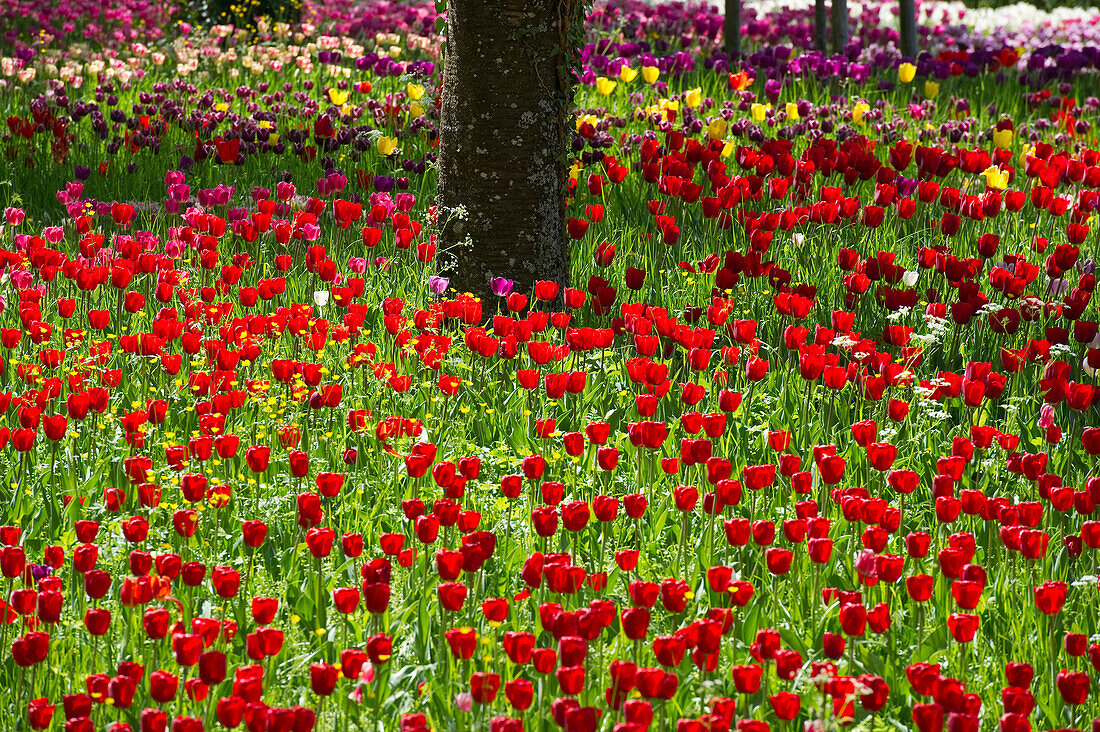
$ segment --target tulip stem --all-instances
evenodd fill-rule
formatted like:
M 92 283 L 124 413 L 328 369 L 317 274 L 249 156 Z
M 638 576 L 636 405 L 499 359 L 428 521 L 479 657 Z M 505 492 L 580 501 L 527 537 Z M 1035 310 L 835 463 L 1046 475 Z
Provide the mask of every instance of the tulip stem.
M 0 653 L 5 657 L 10 655 L 10 648 L 7 644 L 7 633 L 9 625 L 6 621 L 6 616 L 10 609 L 6 607 L 1 611 L 0 620 L 0 625 L 3 625 L 0 629 Z M 4 597 L 11 599 L 13 579 L 9 577 L 7 585 L 7 591 Z M 16 699 L 20 698 L 17 695 Z
M 599 571 L 605 571 L 605 564 L 604 566 L 607 540 L 608 536 L 608 527 L 607 523 L 601 521 L 601 539 L 599 553 L 599 561 L 598 563 Z
M 19 700 L 23 699 L 22 692 L 25 681 L 26 671 L 26 666 L 21 666 L 20 671 L 19 682 L 17 688 L 17 692 L 15 696 L 15 700 Z
M 501 565 L 506 566 L 508 561 L 511 536 L 511 513 L 513 501 L 509 498 L 506 508 L 506 529 L 504 546 L 504 550 L 501 556 Z
M 682 512 L 681 529 L 679 540 L 679 546 L 675 568 L 675 577 L 679 579 L 685 559 L 688 524 L 688 511 Z
M 817 620 L 816 616 L 817 610 L 816 599 L 818 595 L 818 584 L 819 578 L 818 563 L 811 561 L 811 592 L 809 600 L 809 606 L 810 624 L 811 632 L 816 635 L 816 624 Z
M 316 628 L 324 630 L 325 624 L 325 612 L 323 592 L 323 569 L 321 557 L 317 557 L 316 561 L 317 567 L 316 571 L 317 577 L 317 611 L 315 615 L 318 624 Z M 322 650 L 328 642 L 322 641 Z
M 811 396 L 814 382 L 810 380 L 806 380 L 806 386 L 805 405 L 802 414 L 805 418 L 804 423 L 799 425 L 799 435 L 800 443 L 804 443 L 806 438 L 802 438 L 804 428 L 808 431 L 810 419 L 809 416 L 811 414 L 810 409 Z M 808 438 L 808 433 L 806 437 Z
M 50 478 L 47 482 L 47 491 L 46 502 L 51 526 L 56 518 L 57 524 L 56 528 L 60 528 L 61 516 L 57 511 L 56 498 L 53 488 L 52 479 L 55 474 L 57 476 L 56 465 L 58 442 L 54 441 L 52 445 L 51 455 Z

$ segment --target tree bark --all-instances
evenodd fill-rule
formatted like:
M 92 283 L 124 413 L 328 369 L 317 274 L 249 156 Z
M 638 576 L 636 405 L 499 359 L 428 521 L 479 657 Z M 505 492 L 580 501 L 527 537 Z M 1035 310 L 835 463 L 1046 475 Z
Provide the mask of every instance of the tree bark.
M 725 12 L 723 22 L 724 52 L 732 59 L 741 55 L 741 0 L 725 0 Z
M 844 53 L 844 48 L 848 43 L 848 0 L 833 0 L 833 45 L 835 53 Z
M 437 205 L 442 272 L 458 292 L 469 292 L 481 297 L 488 313 L 495 310 L 497 297 L 490 293 L 489 278 L 503 277 L 514 281 L 514 291 L 529 293 L 536 280 L 551 280 L 567 285 L 568 265 L 566 202 L 568 178 L 567 145 L 571 138 L 572 93 L 570 25 L 577 0 L 449 0 L 447 41 L 443 75 Z
M 825 0 L 815 0 L 814 27 L 814 39 L 815 47 L 823 53 L 827 53 L 827 13 Z
M 915 0 L 899 0 L 900 30 L 900 37 L 901 49 L 903 56 L 915 61 L 918 53 Z
M 848 19 L 847 0 L 832 0 L 831 11 L 832 9 L 832 22 L 833 42 L 835 53 L 842 53 L 849 40 L 849 28 Z

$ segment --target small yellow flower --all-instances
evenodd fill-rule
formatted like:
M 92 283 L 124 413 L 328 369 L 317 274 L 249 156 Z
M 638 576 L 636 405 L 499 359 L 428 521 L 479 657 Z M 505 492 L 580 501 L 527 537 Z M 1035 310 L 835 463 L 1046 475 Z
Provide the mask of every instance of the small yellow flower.
M 410 83 L 407 86 L 407 91 L 408 97 L 412 100 L 418 100 L 422 98 L 425 92 L 424 86 L 416 84 Z
M 716 140 L 720 139 L 725 135 L 728 125 L 725 119 L 719 117 L 710 122 L 707 128 L 707 132 L 709 140 Z
M 336 106 L 343 106 L 347 101 L 350 94 L 346 91 L 342 91 L 334 88 L 330 88 L 328 94 L 330 102 Z
M 753 103 L 750 109 L 753 120 L 757 122 L 763 122 L 766 114 L 767 108 L 764 104 L 758 103 Z
M 785 115 L 788 120 L 798 120 L 799 118 L 798 106 L 794 103 L 787 103 L 785 106 Z
M 694 88 L 685 93 L 684 100 L 685 105 L 690 108 L 696 108 L 701 104 L 702 98 L 702 93 L 700 88 Z
M 994 130 L 992 137 L 995 146 L 999 148 L 1008 148 L 1011 144 L 1013 133 L 1012 129 L 1006 129 L 1002 130 Z
M 899 82 L 906 84 L 911 83 L 915 77 L 917 69 L 915 65 L 910 63 L 903 63 L 898 67 Z
M 617 82 L 604 77 L 599 77 L 596 81 L 596 89 L 598 93 L 604 96 L 608 96 L 613 92 L 617 85 Z
M 620 70 L 619 77 L 623 82 L 628 83 L 632 82 L 637 77 L 638 71 L 629 66 L 624 65 Z
M 224 112 L 228 111 L 229 107 L 227 103 L 222 102 L 214 105 L 215 110 L 219 112 Z
M 424 112 L 422 105 L 418 102 L 413 101 L 410 105 L 409 110 L 411 117 L 416 118 L 423 116 Z
M 940 83 L 929 80 L 925 82 L 924 91 L 926 97 L 933 97 L 938 95 L 940 88 Z
M 642 66 L 642 74 L 644 81 L 651 84 L 657 81 L 659 74 L 659 68 L 652 66 Z

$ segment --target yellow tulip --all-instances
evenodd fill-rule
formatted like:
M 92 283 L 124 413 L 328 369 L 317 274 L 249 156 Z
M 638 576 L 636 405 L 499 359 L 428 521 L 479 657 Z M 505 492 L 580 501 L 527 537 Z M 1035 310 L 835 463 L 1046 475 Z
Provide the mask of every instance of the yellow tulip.
M 349 95 L 347 91 L 341 91 L 331 87 L 328 92 L 328 96 L 330 101 L 333 105 L 340 106 L 344 105 L 347 101 Z
M 278 144 L 280 137 L 280 135 L 276 133 L 270 133 L 268 137 L 268 144 L 273 146 Z
M 385 156 L 392 154 L 397 148 L 398 142 L 396 138 L 382 136 L 377 139 L 376 144 L 376 148 L 379 153 Z
M 659 68 L 652 66 L 642 66 L 642 76 L 646 83 L 654 83 L 659 78 Z
M 608 96 L 613 92 L 617 85 L 617 82 L 604 77 L 599 77 L 596 81 L 596 89 L 598 93 L 604 96 Z
M 983 172 L 988 187 L 998 190 L 1004 190 L 1008 184 L 1008 173 L 995 166 L 991 166 Z
M 424 110 L 422 105 L 418 102 L 413 101 L 410 105 L 409 110 L 411 118 L 418 118 L 424 115 Z
M 424 86 L 416 84 L 410 83 L 407 86 L 407 91 L 408 97 L 412 100 L 418 100 L 422 98 L 425 92 Z
M 628 66 L 625 65 L 620 69 L 619 76 L 622 81 L 626 83 L 630 83 L 637 77 L 638 71 Z
M 688 108 L 696 108 L 701 104 L 702 98 L 702 93 L 700 88 L 695 88 L 686 92 L 684 98 L 684 102 Z
M 1012 129 L 1006 129 L 1002 130 L 994 130 L 992 137 L 995 146 L 999 148 L 1008 148 L 1011 144 L 1013 133 Z
M 899 82 L 907 84 L 913 81 L 915 77 L 917 68 L 914 64 L 908 63 L 903 63 L 898 67 Z
M 579 130 L 586 123 L 595 126 L 599 119 L 595 115 L 590 114 L 586 115 L 579 115 L 576 120 L 576 129 Z
M 794 103 L 787 103 L 785 106 L 785 115 L 788 120 L 798 120 L 799 118 L 798 106 Z
M 224 112 L 228 111 L 229 107 L 227 103 L 222 102 L 214 105 L 215 110 L 219 112 Z
M 728 125 L 726 120 L 720 117 L 719 117 L 710 122 L 707 128 L 707 132 L 709 140 L 716 140 L 720 139 L 725 135 Z
M 734 150 L 736 146 L 735 141 L 726 141 L 721 152 L 721 157 L 725 158 L 729 156 Z
M 864 115 L 870 109 L 868 104 L 864 102 L 858 102 L 853 109 L 852 114 L 853 122 L 859 124 L 863 122 Z
M 750 109 L 753 120 L 757 122 L 763 122 L 765 118 L 767 107 L 760 103 L 753 103 Z
M 1034 146 L 1025 143 L 1022 147 L 1019 159 L 1019 164 L 1022 168 L 1026 166 L 1028 157 L 1032 156 L 1035 151 Z
M 940 84 L 929 80 L 925 82 L 924 91 L 926 97 L 933 97 L 938 95 L 940 88 Z

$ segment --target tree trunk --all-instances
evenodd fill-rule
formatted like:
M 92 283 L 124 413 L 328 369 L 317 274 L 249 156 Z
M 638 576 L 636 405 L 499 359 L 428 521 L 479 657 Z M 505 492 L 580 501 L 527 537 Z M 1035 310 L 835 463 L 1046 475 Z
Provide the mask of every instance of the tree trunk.
M 847 0 L 832 0 L 831 11 L 832 9 L 832 18 L 833 42 L 836 53 L 842 53 L 849 40 L 849 32 L 848 19 Z
M 815 0 L 814 27 L 814 39 L 815 47 L 823 53 L 827 53 L 827 13 L 825 0 Z
M 741 0 L 725 0 L 725 11 L 723 25 L 724 48 L 725 52 L 731 59 L 740 56 L 741 52 Z
M 916 17 L 915 0 L 899 0 L 900 30 L 900 37 L 901 49 L 903 56 L 915 61 L 918 53 L 916 25 Z
M 565 205 L 568 181 L 567 144 L 571 138 L 572 84 L 570 28 L 577 0 L 448 0 L 448 26 L 442 92 L 437 205 L 442 273 L 450 277 L 453 289 L 482 297 L 487 314 L 495 311 L 498 298 L 490 294 L 489 278 L 503 277 L 514 281 L 514 291 L 529 293 L 537 279 L 567 284 L 569 263 Z

